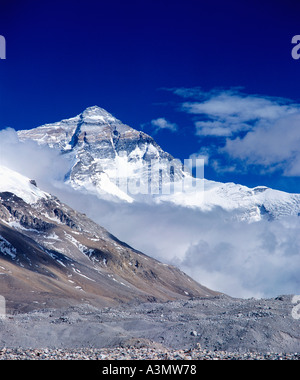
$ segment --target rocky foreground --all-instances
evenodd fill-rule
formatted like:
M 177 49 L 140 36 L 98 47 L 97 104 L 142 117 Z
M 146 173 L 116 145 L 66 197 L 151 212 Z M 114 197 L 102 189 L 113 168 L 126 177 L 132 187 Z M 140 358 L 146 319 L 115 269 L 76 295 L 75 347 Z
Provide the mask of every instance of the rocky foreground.
M 122 306 L 117 308 L 105 308 L 99 309 L 87 304 L 63 309 L 46 309 L 23 314 L 7 315 L 5 319 L 0 320 L 0 359 L 98 359 L 107 360 L 124 359 L 175 360 L 222 359 L 275 359 L 280 360 L 300 358 L 300 321 L 293 314 L 292 296 L 282 296 L 271 299 L 237 299 L 222 295 L 218 296 L 162 303 L 148 303 Z
M 0 360 L 300 360 L 300 353 L 258 353 L 252 352 L 242 353 L 236 352 L 216 351 L 202 350 L 201 347 L 189 350 L 172 350 L 156 346 L 154 342 L 150 347 L 119 347 L 112 349 L 79 349 L 75 350 L 55 349 L 46 349 L 42 350 L 34 349 L 4 349 L 0 350 Z

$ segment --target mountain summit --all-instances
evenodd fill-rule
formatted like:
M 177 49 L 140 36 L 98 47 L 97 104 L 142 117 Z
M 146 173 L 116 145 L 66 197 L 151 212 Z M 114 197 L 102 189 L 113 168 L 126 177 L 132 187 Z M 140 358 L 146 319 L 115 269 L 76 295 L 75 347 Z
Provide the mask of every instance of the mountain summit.
M 58 148 L 65 153 L 73 149 L 77 150 L 84 149 L 94 154 L 98 153 L 97 158 L 115 158 L 119 152 L 125 151 L 129 154 L 136 150 L 137 146 L 140 147 L 145 144 L 142 159 L 146 159 L 154 158 L 160 155 L 164 157 L 171 157 L 168 153 L 164 152 L 153 139 L 153 138 L 141 131 L 138 131 L 124 124 L 102 108 L 94 106 L 86 109 L 80 114 L 72 118 L 66 119 L 56 123 L 48 124 L 29 130 L 18 131 L 21 140 L 31 139 L 41 144 L 46 144 L 53 148 Z
M 89 107 L 82 112 L 82 119 L 86 121 L 87 123 L 89 119 L 91 123 L 95 121 L 99 122 L 103 121 L 104 123 L 109 122 L 115 122 L 118 120 L 113 116 L 109 113 L 109 112 L 102 108 L 97 106 L 91 106 L 93 107 Z

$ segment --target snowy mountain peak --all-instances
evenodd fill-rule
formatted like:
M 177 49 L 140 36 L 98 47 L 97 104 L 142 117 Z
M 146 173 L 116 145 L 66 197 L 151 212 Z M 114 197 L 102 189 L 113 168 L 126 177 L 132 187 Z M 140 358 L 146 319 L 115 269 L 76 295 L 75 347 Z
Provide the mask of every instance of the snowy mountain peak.
M 104 109 L 100 107 L 96 106 L 86 108 L 81 114 L 82 120 L 86 123 L 94 123 L 117 122 L 119 121 L 108 112 Z

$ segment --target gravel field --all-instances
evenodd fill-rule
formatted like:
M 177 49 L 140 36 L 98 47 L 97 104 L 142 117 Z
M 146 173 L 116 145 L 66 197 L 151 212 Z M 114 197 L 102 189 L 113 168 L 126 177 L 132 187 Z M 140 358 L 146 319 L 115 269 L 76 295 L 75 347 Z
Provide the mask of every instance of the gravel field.
M 39 310 L 24 314 L 9 315 L 0 322 L 0 359 L 103 359 L 107 360 L 124 359 L 148 359 L 157 360 L 180 359 L 184 360 L 213 359 L 264 359 L 281 360 L 292 359 L 300 360 L 300 320 L 292 317 L 292 296 L 282 296 L 270 299 L 237 299 L 222 295 L 212 297 L 162 303 L 148 303 L 122 306 L 117 308 L 105 308 L 99 309 L 87 304 L 63 309 L 49 309 Z
M 241 354 L 237 352 L 215 351 L 203 350 L 199 348 L 186 351 L 182 350 L 174 350 L 159 348 L 155 347 L 155 342 L 153 347 L 144 347 L 140 348 L 132 347 L 119 347 L 112 349 L 80 349 L 76 350 L 50 349 L 39 350 L 35 349 L 28 350 L 20 349 L 4 349 L 0 350 L 0 360 L 300 360 L 300 353 L 289 354 L 279 353 L 256 353 L 250 352 Z

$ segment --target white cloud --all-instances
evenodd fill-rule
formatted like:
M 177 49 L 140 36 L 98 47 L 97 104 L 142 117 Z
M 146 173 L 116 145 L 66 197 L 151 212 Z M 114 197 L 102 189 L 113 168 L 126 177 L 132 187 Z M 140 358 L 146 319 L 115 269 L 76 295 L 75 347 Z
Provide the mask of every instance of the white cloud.
M 191 245 L 187 251 L 182 263 L 182 267 L 195 277 L 203 281 L 210 286 L 212 285 L 217 289 L 221 289 L 226 293 L 237 296 L 269 296 L 281 294 L 289 294 L 295 292 L 299 289 L 300 282 L 297 278 L 297 272 L 300 268 L 300 259 L 299 255 L 300 241 L 297 231 L 300 226 L 299 218 L 288 218 L 284 220 L 270 222 L 264 221 L 247 225 L 242 223 L 236 224 L 232 222 L 227 225 L 220 223 L 218 233 L 205 231 L 202 238 L 196 243 Z
M 203 102 L 187 102 L 183 104 L 183 108 L 189 112 L 195 114 L 203 114 L 213 118 L 215 117 L 226 120 L 227 118 L 246 122 L 253 120 L 262 119 L 274 120 L 284 115 L 295 112 L 295 107 L 281 104 L 276 100 L 250 95 L 234 94 L 223 92 L 223 93 L 215 95 L 209 99 Z
M 182 89 L 172 89 L 174 93 L 186 99 L 189 98 L 194 100 L 182 102 L 181 109 L 185 112 L 194 116 L 195 134 L 200 137 L 223 138 L 223 143 L 219 142 L 218 146 L 210 147 L 210 156 L 218 159 L 218 161 L 211 159 L 210 163 L 220 162 L 221 155 L 227 164 L 216 164 L 214 167 L 217 172 L 220 168 L 223 172 L 236 167 L 248 171 L 252 168 L 261 173 L 270 173 L 279 170 L 286 176 L 300 176 L 300 104 L 293 103 L 288 99 L 264 96 L 244 94 L 237 89 L 227 90 L 213 90 L 209 92 L 205 92 L 198 88 L 190 89 L 180 88 Z
M 232 125 L 227 125 L 224 123 L 220 121 L 197 121 L 196 123 L 195 121 L 196 131 L 196 135 L 201 136 L 220 136 L 224 137 L 231 136 L 233 131 L 232 129 Z
M 189 157 L 191 159 L 195 161 L 197 159 L 203 159 L 205 165 L 208 165 L 210 156 L 210 149 L 206 147 L 203 147 L 196 153 L 191 154 Z
M 300 238 L 299 234 L 300 222 L 298 218 L 289 218 L 285 220 L 269 222 L 265 221 L 250 224 L 232 221 L 227 213 L 217 209 L 212 213 L 202 213 L 196 210 L 166 204 L 160 205 L 136 205 L 113 206 L 105 213 L 93 208 L 92 212 L 95 218 L 120 238 L 145 253 L 162 261 L 179 267 L 196 280 L 208 287 L 238 297 L 269 297 L 281 294 L 297 294 L 300 286 L 299 272 L 300 268 Z M 124 219 L 127 223 L 120 223 Z
M 172 123 L 168 121 L 164 118 L 159 118 L 154 120 L 153 121 L 152 119 L 151 124 L 154 128 L 155 126 L 154 133 L 156 133 L 160 130 L 165 129 L 167 129 L 173 132 L 175 132 L 178 130 L 178 126 L 174 123 Z
M 197 134 L 221 136 L 230 136 L 238 132 L 252 130 L 255 125 L 263 120 L 271 122 L 290 115 L 300 111 L 300 105 L 291 104 L 287 104 L 287 100 L 284 101 L 280 98 L 263 97 L 255 95 L 246 95 L 238 92 L 226 91 L 214 92 L 208 93 L 203 101 L 184 102 L 182 105 L 183 110 L 191 114 L 199 115 L 204 119 L 196 121 Z
M 249 165 L 260 165 L 265 170 L 270 171 L 280 169 L 285 176 L 300 176 L 300 112 L 293 115 L 288 115 L 277 120 L 272 123 L 262 121 L 256 125 L 254 129 L 248 133 L 243 138 L 227 139 L 226 144 L 222 151 L 226 153 L 232 158 L 241 160 Z

